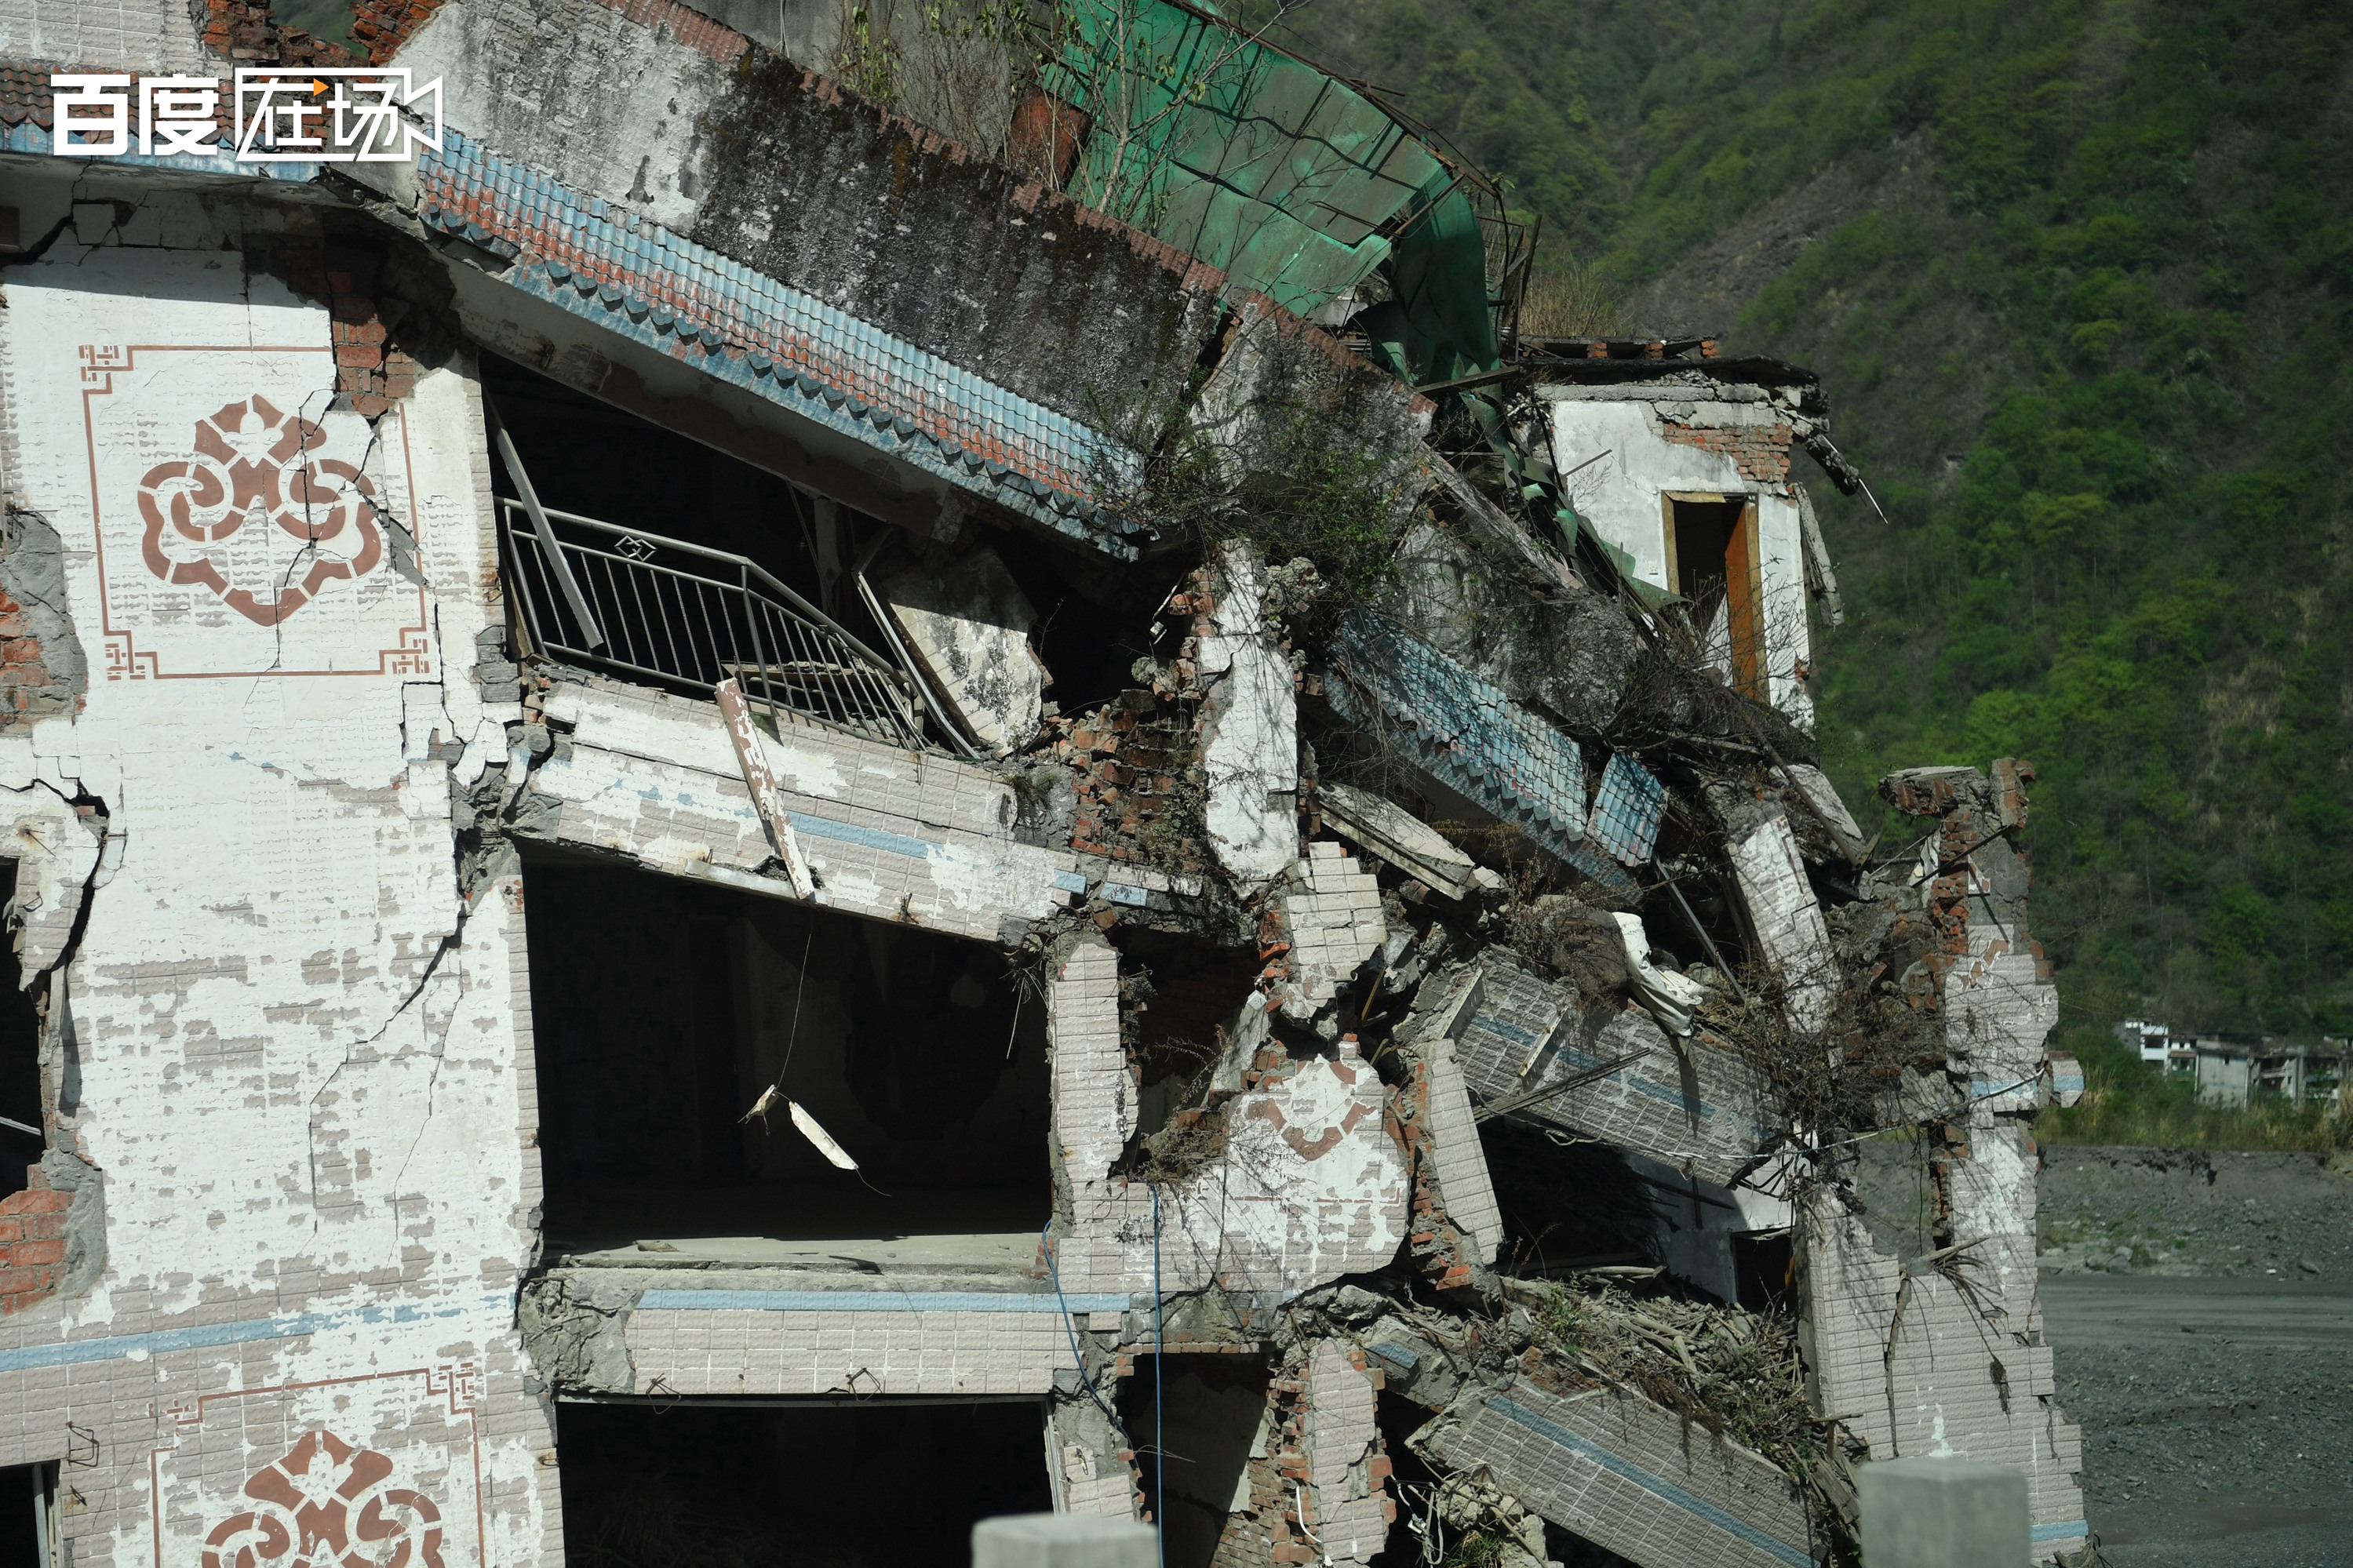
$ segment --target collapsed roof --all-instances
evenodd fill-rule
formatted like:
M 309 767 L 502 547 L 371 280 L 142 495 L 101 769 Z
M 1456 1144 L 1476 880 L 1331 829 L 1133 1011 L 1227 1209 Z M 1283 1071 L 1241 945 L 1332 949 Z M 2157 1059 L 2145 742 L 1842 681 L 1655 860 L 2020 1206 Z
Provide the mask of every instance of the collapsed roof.
M 2027 925 L 2026 763 L 1894 773 L 1867 833 L 1820 768 L 1809 690 L 1812 606 L 1837 618 L 1837 583 L 1792 451 L 1857 489 L 1811 376 L 1714 344 L 1520 337 L 1514 314 L 1531 243 L 1488 184 L 1388 106 L 1208 12 L 1160 0 L 1073 0 L 1027 76 L 1004 38 L 984 38 L 964 100 L 859 67 L 887 108 L 800 58 L 850 49 L 807 8 L 561 0 L 403 0 L 365 9 L 363 61 L 224 0 L 199 38 L 166 6 L 148 41 L 67 5 L 0 79 L 0 121 L 25 247 L 8 274 L 12 508 L 80 521 L 58 569 L 122 683 L 73 686 L 70 621 L 20 660 L 56 678 L 29 714 L 112 736 L 129 684 L 199 657 L 263 680 L 332 605 L 356 640 L 317 654 L 437 689 L 395 723 L 412 793 L 357 806 L 453 864 L 469 912 L 506 899 L 553 990 L 511 980 L 484 1016 L 541 1016 L 548 1106 L 511 1107 L 530 1149 L 607 1148 L 636 1107 L 565 1061 L 552 1023 L 593 1038 L 605 925 L 522 892 L 631 899 L 731 932 L 742 1037 L 691 1058 L 709 1083 L 749 1087 L 704 1132 L 795 1126 L 824 1168 L 761 1152 L 733 1173 L 802 1204 L 888 1145 L 920 1176 L 948 1125 L 967 1173 L 1034 1165 L 975 1105 L 1038 1117 L 1048 1147 L 1043 1234 L 879 1221 L 935 1245 L 876 1263 L 766 1232 L 733 1253 L 683 1234 L 590 1245 L 535 1212 L 497 1323 L 532 1369 L 501 1389 L 526 1427 L 567 1401 L 1041 1397 L 1058 1508 L 1187 1518 L 1201 1563 L 1353 1562 L 1476 1533 L 1517 1563 L 1585 1542 L 1641 1564 L 1821 1562 L 1852 1552 L 1854 1464 L 1950 1450 L 2027 1471 L 2039 1553 L 2084 1552 L 2077 1434 L 2057 1409 L 2034 1294 L 2032 1115 L 2081 1083 L 2044 1046 L 2055 995 Z M 149 153 L 59 119 L 47 81 L 59 71 L 220 71 L 224 49 L 261 64 L 439 81 L 435 134 L 400 162 Z M 337 504 L 390 545 L 249 585 L 196 548 L 235 531 L 209 464 L 289 460 L 349 447 Z M 1167 1475 L 1139 1432 L 1137 1359 L 1208 1411 L 1244 1390 L 1222 1490 Z M 109 526 L 176 507 L 141 556 L 160 584 L 217 602 L 119 603 L 102 567 Z M 768 1063 L 785 996 L 797 1042 L 805 994 L 839 1110 Z M 263 371 L 219 348 L 285 333 L 332 359 Z M 969 1013 L 921 1071 L 875 1044 Z M 72 919 L 26 924 L 28 976 L 49 968 Z M 659 994 L 690 1015 L 707 988 L 690 957 Z M 968 1048 L 1003 1005 L 1006 1068 Z M 96 452 L 141 453 L 118 497 Z M 918 26 L 885 61 L 951 47 Z

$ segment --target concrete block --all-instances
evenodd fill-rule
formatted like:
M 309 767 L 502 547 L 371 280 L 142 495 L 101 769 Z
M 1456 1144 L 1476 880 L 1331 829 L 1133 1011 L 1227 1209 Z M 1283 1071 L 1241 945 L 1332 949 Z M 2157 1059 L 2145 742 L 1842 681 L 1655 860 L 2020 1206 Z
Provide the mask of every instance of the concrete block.
M 2014 1568 L 2029 1560 L 2030 1549 L 2028 1491 L 2025 1475 L 2012 1467 L 1948 1458 L 1905 1458 L 1868 1465 L 1858 1473 L 1863 1556 L 1873 1568 Z
M 1132 1521 L 1084 1514 L 1033 1514 L 1000 1517 L 981 1521 L 973 1527 L 973 1568 L 1153 1568 L 1157 1560 L 1157 1537 L 1153 1527 Z
M 936 691 L 954 710 L 957 720 L 983 748 L 998 756 L 1020 748 L 1035 737 L 1039 724 L 1046 672 L 1028 642 L 1035 613 L 996 554 L 983 546 L 946 568 L 922 562 L 884 585 L 882 593 L 895 623 Z
M 1810 1035 L 1825 1027 L 1842 984 L 1826 923 L 1807 878 L 1796 838 L 1786 816 L 1766 819 L 1729 846 L 1728 853 L 1758 944 L 1786 988 L 1786 1006 L 1792 1026 Z

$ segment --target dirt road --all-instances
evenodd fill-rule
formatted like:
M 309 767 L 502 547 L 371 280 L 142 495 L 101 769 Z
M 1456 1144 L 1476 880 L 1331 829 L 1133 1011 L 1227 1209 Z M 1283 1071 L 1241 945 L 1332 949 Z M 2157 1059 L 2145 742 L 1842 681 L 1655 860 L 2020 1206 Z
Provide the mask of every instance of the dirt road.
M 2116 1568 L 2353 1568 L 2353 1175 L 2305 1156 L 2211 1154 L 2058 1146 L 2048 1151 L 2041 1194 L 2047 1264 L 2042 1288 L 2046 1329 L 2056 1348 L 2059 1399 L 2085 1429 L 2087 1516 Z

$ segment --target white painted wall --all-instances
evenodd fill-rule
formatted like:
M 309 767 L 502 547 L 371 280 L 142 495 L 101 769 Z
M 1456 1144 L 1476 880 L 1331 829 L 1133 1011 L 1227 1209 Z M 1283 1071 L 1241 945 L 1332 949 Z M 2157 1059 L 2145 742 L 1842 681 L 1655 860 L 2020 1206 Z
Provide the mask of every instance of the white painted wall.
M 105 1173 L 107 1267 L 95 1287 L 0 1323 L 0 1451 L 63 1451 L 69 1421 L 95 1436 L 97 1464 L 74 1473 L 83 1500 L 64 1520 L 79 1563 L 195 1563 L 266 1527 L 250 1482 L 372 1449 L 390 1465 L 371 1494 L 411 1542 L 450 1565 L 554 1560 L 552 1433 L 528 1386 L 512 1306 L 539 1194 L 520 882 L 499 879 L 460 899 L 442 744 L 477 736 L 485 718 L 470 673 L 495 565 L 478 389 L 465 366 L 433 371 L 379 424 L 326 411 L 334 383 L 327 310 L 243 268 L 237 249 L 79 246 L 69 235 L 35 264 L 8 268 L 0 332 L 0 476 L 11 505 L 39 511 L 64 540 L 68 605 L 91 667 L 86 710 L 0 738 L 0 784 L 101 797 L 111 836 L 69 977 L 79 1110 L 63 1123 L 79 1154 Z M 376 514 L 313 548 L 262 516 L 200 539 L 170 525 L 174 467 L 188 460 L 201 424 L 254 397 L 316 422 L 323 448 L 367 475 Z M 351 563 L 273 625 L 237 611 L 220 588 L 270 602 L 322 552 Z M 395 517 L 414 533 L 421 584 L 362 542 Z M 287 479 L 260 431 L 228 420 L 242 457 Z M 190 208 L 153 236 L 209 234 L 192 198 L 153 197 Z M 204 560 L 222 582 L 168 581 L 173 567 Z
M 1799 515 L 1793 494 L 1760 486 L 1742 474 L 1732 456 L 1667 438 L 1658 400 L 1642 388 L 1611 389 L 1610 396 L 1569 395 L 1600 389 L 1553 388 L 1548 408 L 1554 453 L 1561 470 L 1577 469 L 1565 481 L 1571 504 L 1605 539 L 1631 556 L 1638 577 L 1669 590 L 1664 497 L 1672 491 L 1748 496 L 1756 503 L 1771 701 L 1802 723 L 1811 723 L 1811 705 L 1797 668 L 1810 658 Z M 1783 416 L 1770 403 L 1693 401 L 1675 405 L 1679 424 L 1731 427 L 1778 424 Z

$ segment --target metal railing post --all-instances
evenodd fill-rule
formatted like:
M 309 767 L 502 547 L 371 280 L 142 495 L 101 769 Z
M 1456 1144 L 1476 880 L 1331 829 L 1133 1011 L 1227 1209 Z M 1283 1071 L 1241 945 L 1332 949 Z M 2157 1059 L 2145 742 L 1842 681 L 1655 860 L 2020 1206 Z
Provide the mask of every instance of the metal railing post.
M 586 596 L 574 577 L 558 540 L 493 403 L 485 395 L 483 406 L 497 449 L 518 490 L 520 498 L 555 577 L 581 626 L 588 651 L 595 651 L 607 646 L 605 637 Z
M 930 695 L 923 687 L 749 557 L 541 506 L 525 527 L 526 501 L 499 497 L 501 547 L 514 565 L 512 584 L 536 649 L 551 657 L 568 658 L 621 675 L 701 692 L 731 675 L 774 720 L 785 710 L 913 752 L 926 748 L 923 713 L 912 694 Z M 600 571 L 601 604 L 612 623 L 599 627 L 575 601 L 575 619 L 599 640 L 591 647 L 570 639 L 554 605 L 541 602 L 555 586 L 570 593 Z M 578 542 L 552 545 L 549 536 L 560 521 Z M 582 575 L 560 574 L 552 586 L 543 574 L 577 562 Z M 943 721 L 940 731 L 961 749 L 965 739 Z

